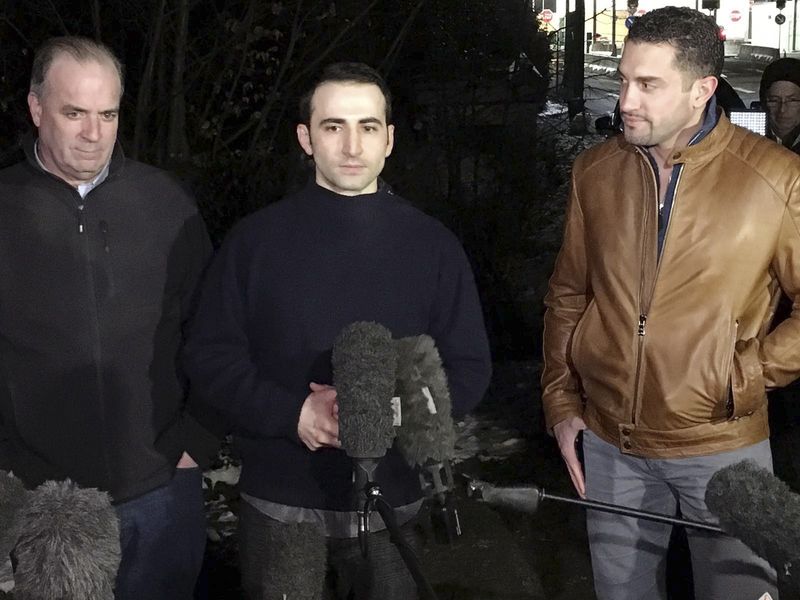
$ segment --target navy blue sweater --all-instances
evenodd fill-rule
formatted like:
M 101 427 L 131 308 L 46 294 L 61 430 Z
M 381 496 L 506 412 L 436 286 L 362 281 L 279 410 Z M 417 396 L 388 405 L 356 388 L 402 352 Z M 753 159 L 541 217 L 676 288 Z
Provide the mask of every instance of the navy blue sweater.
M 305 189 L 246 218 L 230 234 L 209 271 L 194 326 L 186 348 L 186 367 L 198 391 L 230 418 L 243 459 L 241 489 L 252 496 L 292 506 L 338 510 L 349 510 L 352 464 L 343 451 L 336 449 L 308 450 L 297 437 L 297 426 L 301 407 L 309 392 L 309 381 L 332 384 L 330 358 L 333 341 L 343 327 L 358 320 L 381 322 L 396 338 L 427 333 L 435 339 L 448 374 L 455 415 L 463 415 L 480 401 L 490 378 L 490 357 L 481 311 L 470 266 L 458 241 L 446 228 L 385 189 L 356 197 L 340 196 L 311 183 Z M 394 448 L 380 463 L 376 476 L 387 499 L 397 507 L 420 497 L 419 481 Z

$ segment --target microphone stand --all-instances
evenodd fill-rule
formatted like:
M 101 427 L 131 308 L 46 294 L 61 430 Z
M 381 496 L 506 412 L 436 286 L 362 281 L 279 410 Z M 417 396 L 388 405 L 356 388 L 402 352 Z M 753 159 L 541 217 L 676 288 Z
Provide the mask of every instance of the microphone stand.
M 431 501 L 431 521 L 435 538 L 437 543 L 453 545 L 462 534 L 460 520 L 455 500 L 451 492 L 454 488 L 454 480 L 450 461 L 427 461 L 420 469 L 419 476 L 422 491 L 426 499 Z
M 369 481 L 365 488 L 366 500 L 362 510 L 358 511 L 359 517 L 359 537 L 361 541 L 362 554 L 366 557 L 368 553 L 368 540 L 370 515 L 373 510 L 377 510 L 383 520 L 390 537 L 390 541 L 395 545 L 417 586 L 420 595 L 423 600 L 438 600 L 435 592 L 423 573 L 416 553 L 402 534 L 396 520 L 394 508 L 383 498 L 379 485 L 373 481 Z
M 587 500 L 547 493 L 543 488 L 532 486 L 528 490 L 537 495 L 536 504 L 543 500 L 548 500 L 581 506 L 585 508 L 625 516 L 644 519 L 650 521 L 682 526 L 690 528 L 718 534 L 727 534 L 722 528 L 704 522 L 689 520 L 657 513 L 597 501 Z M 468 495 L 478 494 L 482 496 L 484 490 L 498 489 L 490 484 L 472 479 L 468 485 Z

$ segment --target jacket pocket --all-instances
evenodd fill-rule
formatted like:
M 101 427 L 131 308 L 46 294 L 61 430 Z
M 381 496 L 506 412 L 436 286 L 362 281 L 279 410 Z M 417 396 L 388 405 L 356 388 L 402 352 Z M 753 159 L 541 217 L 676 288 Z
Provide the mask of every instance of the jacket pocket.
M 756 337 L 745 340 L 736 341 L 730 380 L 730 394 L 728 408 L 728 416 L 731 420 L 751 415 L 766 402 L 766 393 L 762 367 L 759 355 L 760 342 Z

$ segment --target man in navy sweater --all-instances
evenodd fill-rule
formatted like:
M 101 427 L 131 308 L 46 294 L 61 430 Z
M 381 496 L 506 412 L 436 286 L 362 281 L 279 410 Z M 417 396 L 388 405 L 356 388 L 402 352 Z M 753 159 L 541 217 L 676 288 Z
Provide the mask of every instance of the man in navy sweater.
M 186 352 L 187 369 L 196 387 L 230 418 L 242 457 L 241 561 L 243 586 L 249 598 L 264 597 L 264 583 L 276 578 L 265 558 L 265 541 L 280 537 L 280 529 L 307 522 L 324 528 L 328 564 L 327 597 L 393 600 L 416 598 L 415 586 L 384 530 L 371 536 L 369 559 L 361 559 L 356 538 L 356 517 L 351 505 L 352 462 L 339 447 L 336 390 L 331 384 L 331 347 L 340 329 L 357 320 L 384 324 L 396 338 L 428 333 L 436 342 L 447 373 L 456 417 L 469 411 L 482 399 L 491 375 L 490 357 L 479 301 L 469 263 L 458 241 L 446 228 L 393 194 L 378 178 L 393 145 L 390 93 L 381 77 L 372 69 L 360 63 L 340 63 L 329 66 L 300 103 L 299 143 L 315 164 L 315 179 L 301 191 L 246 218 L 231 233 L 210 270 Z M 421 504 L 419 478 L 393 447 L 380 463 L 375 477 L 406 530 L 410 530 Z

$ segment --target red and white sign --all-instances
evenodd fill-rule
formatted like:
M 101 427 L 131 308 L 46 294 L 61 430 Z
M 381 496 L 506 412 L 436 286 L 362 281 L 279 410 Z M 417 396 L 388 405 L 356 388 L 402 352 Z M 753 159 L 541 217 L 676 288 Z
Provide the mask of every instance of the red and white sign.
M 732 9 L 730 15 L 730 20 L 733 22 L 738 22 L 742 17 L 742 12 L 737 9 Z
M 547 23 L 551 22 L 553 18 L 554 14 L 551 9 L 543 9 L 539 14 L 539 18 L 542 22 Z

